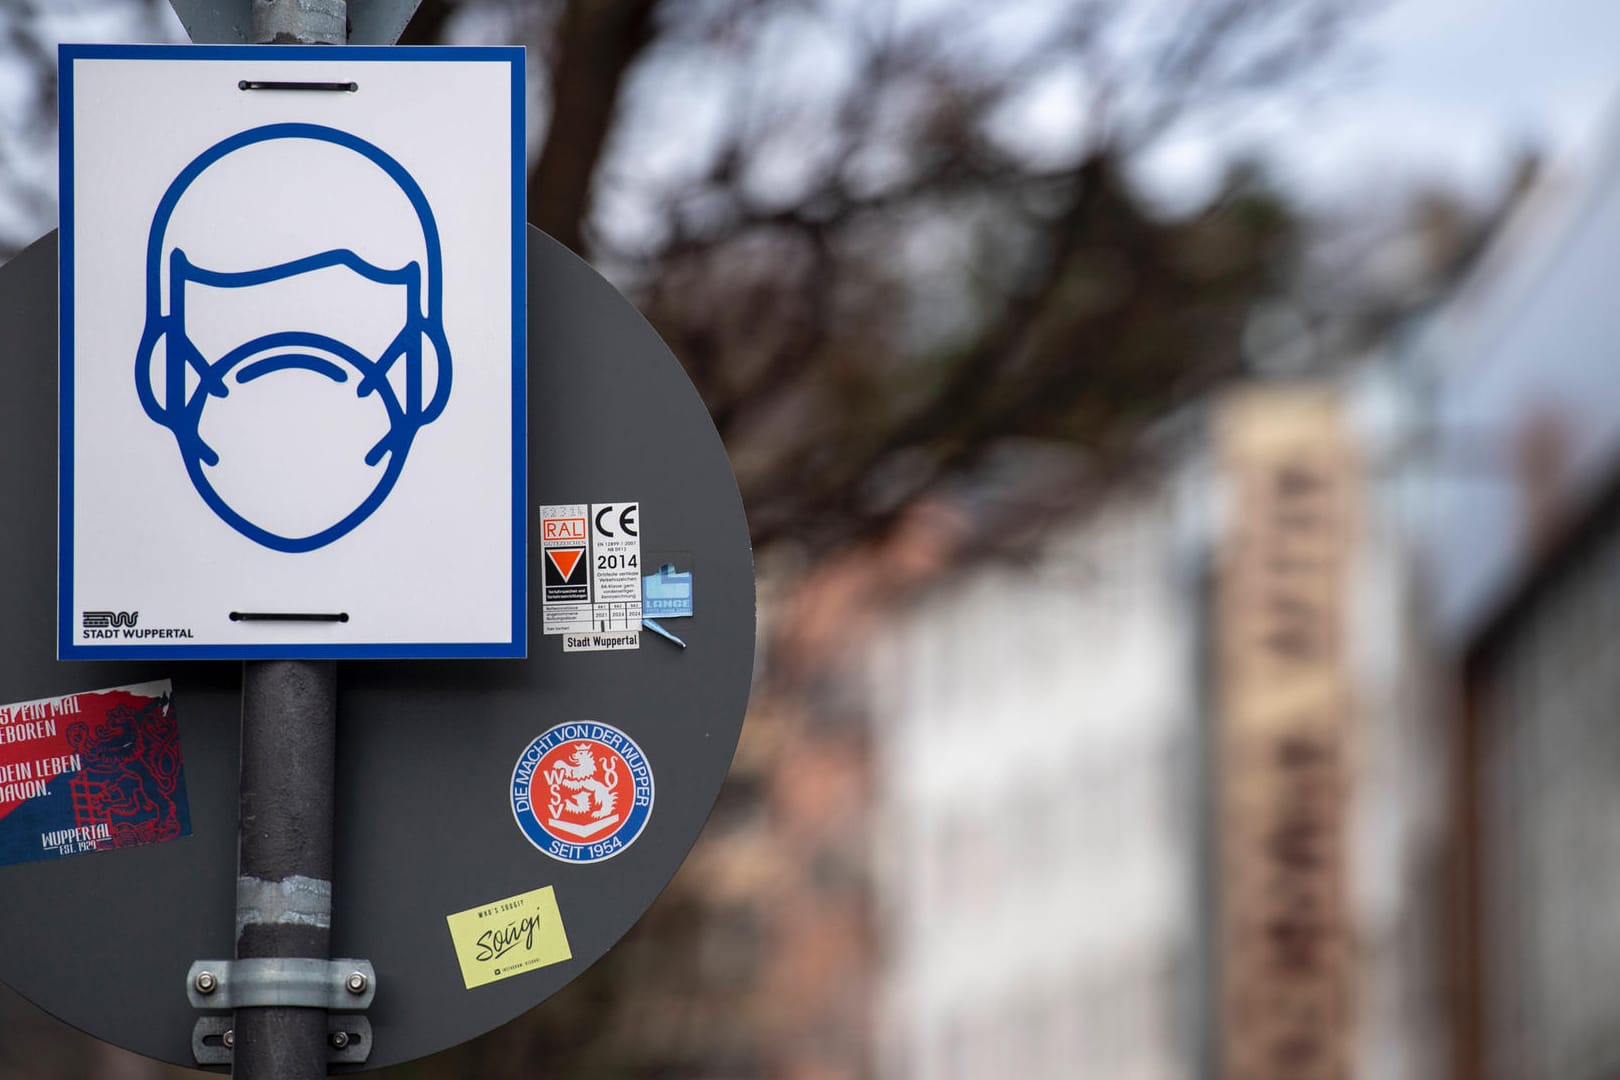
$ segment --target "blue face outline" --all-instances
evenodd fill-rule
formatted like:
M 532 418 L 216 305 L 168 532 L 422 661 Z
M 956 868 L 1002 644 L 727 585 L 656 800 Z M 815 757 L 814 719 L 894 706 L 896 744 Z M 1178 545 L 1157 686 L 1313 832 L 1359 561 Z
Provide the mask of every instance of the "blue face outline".
M 256 544 L 282 552 L 299 553 L 316 550 L 344 536 L 368 518 L 390 495 L 418 430 L 441 415 L 452 387 L 450 354 L 441 321 L 442 271 L 437 223 L 419 185 L 399 163 L 371 143 L 338 129 L 306 123 L 278 123 L 242 131 L 208 148 L 181 171 L 160 200 L 149 234 L 146 264 L 146 320 L 135 363 L 136 393 L 148 418 L 172 431 L 195 491 L 221 520 Z M 412 263 L 398 269 L 376 267 L 348 248 L 337 248 L 250 272 L 214 272 L 193 265 L 178 246 L 169 251 L 168 314 L 163 311 L 162 269 L 166 230 L 181 196 L 205 170 L 231 152 L 260 142 L 295 138 L 328 142 L 359 153 L 382 169 L 408 198 L 421 223 L 427 267 Z M 322 374 L 336 382 L 347 382 L 347 371 L 330 360 L 298 350 L 317 350 L 340 357 L 360 374 L 354 390 L 359 398 L 376 392 L 389 417 L 389 432 L 364 455 L 367 466 L 390 460 L 367 499 L 338 522 L 307 537 L 287 537 L 269 531 L 243 517 L 225 502 L 205 475 L 204 467 L 218 464 L 219 456 L 199 435 L 202 411 L 210 398 L 229 396 L 225 376 L 249 358 L 274 351 L 277 355 L 247 363 L 236 376 L 242 384 L 277 371 L 296 368 Z M 188 281 L 223 289 L 250 287 L 340 265 L 380 284 L 406 287 L 406 323 L 380 356 L 370 357 L 329 336 L 292 330 L 268 334 L 240 344 L 216 360 L 208 361 L 192 343 L 185 331 L 185 286 Z M 432 399 L 422 402 L 424 338 L 434 347 L 436 372 Z M 160 341 L 166 342 L 163 375 L 164 401 L 158 402 L 150 380 L 154 351 Z M 401 403 L 387 377 L 396 362 L 405 363 L 405 401 Z M 188 367 L 199 381 L 189 398 L 184 393 Z

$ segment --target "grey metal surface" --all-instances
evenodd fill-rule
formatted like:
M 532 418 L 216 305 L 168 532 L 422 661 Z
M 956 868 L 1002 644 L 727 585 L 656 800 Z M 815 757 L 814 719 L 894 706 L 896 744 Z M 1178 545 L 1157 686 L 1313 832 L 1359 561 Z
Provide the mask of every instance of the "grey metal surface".
M 170 0 L 171 5 L 193 42 L 200 44 L 243 44 L 253 42 L 254 0 Z M 349 45 L 392 45 L 396 43 L 421 0 L 348 0 Z M 332 0 L 310 0 L 317 4 L 329 4 Z
M 645 633 L 638 651 L 563 654 L 558 637 L 541 634 L 539 595 L 529 602 L 530 657 L 520 661 L 347 661 L 340 670 L 332 952 L 372 961 L 383 986 L 368 1014 L 376 1039 L 366 1069 L 410 1060 L 483 1033 L 535 1006 L 601 956 L 640 916 L 679 867 L 711 808 L 738 739 L 752 671 L 754 620 L 753 564 L 741 502 L 721 442 L 680 366 L 631 306 L 578 257 L 531 229 L 529 257 L 529 530 L 541 504 L 640 500 L 643 553 L 691 552 L 698 612 L 679 626 L 688 649 Z M 0 868 L 0 977 L 46 1010 L 109 1042 L 177 1064 L 191 1065 L 194 1013 L 183 983 L 194 960 L 231 955 L 235 935 L 237 782 L 241 665 L 231 662 L 60 662 L 54 659 L 56 238 L 53 233 L 0 270 L 0 495 L 17 525 L 0 533 L 0 701 L 10 702 L 171 677 L 185 765 L 194 835 L 172 842 Z M 517 757 L 533 738 L 560 722 L 583 720 L 611 723 L 637 741 L 657 776 L 657 801 L 646 829 L 631 847 L 603 863 L 569 865 L 537 852 L 514 824 L 507 788 Z M 447 915 L 552 885 L 574 958 L 468 991 L 463 984 L 445 921 Z M 542 581 L 539 543 L 530 543 L 531 580 Z
M 395 45 L 420 4 L 420 0 L 349 0 L 349 45 Z
M 192 965 L 185 982 L 185 991 L 193 1008 L 203 1010 L 220 1010 L 271 1005 L 330 1010 L 361 1010 L 369 1008 L 376 995 L 377 977 L 372 965 L 363 959 L 324 959 L 293 957 L 275 957 L 231 960 L 199 960 Z M 350 985 L 354 975 L 361 976 Z

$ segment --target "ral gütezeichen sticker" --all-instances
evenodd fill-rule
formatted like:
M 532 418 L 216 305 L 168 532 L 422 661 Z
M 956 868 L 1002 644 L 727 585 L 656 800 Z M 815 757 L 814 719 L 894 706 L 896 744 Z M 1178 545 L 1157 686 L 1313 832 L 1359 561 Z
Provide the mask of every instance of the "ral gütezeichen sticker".
M 466 989 L 470 989 L 568 960 L 573 957 L 552 886 L 548 886 L 447 916 L 447 921 Z
M 621 730 L 602 722 L 560 723 L 531 742 L 519 756 L 511 779 L 510 796 L 514 816 L 525 837 L 538 849 L 557 860 L 573 863 L 595 863 L 619 854 L 639 837 L 651 816 L 655 786 L 649 761 L 638 745 Z
M 542 563 L 542 628 L 545 635 L 563 635 L 564 652 L 638 649 L 642 614 L 642 589 L 639 502 L 547 505 L 540 507 Z
M 171 683 L 166 680 L 0 706 L 0 866 L 176 839 L 190 835 L 191 828 Z

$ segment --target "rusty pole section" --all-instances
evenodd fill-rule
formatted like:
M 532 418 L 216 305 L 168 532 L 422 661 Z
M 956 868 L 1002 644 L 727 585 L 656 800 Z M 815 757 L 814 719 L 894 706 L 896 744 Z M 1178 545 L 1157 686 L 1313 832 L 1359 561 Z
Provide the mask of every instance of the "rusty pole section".
M 336 662 L 329 660 L 244 661 L 242 710 L 236 955 L 240 958 L 287 957 L 329 958 L 333 861 L 336 709 Z M 319 1008 L 258 1007 L 236 1009 L 233 1022 L 233 1076 L 243 1080 L 320 1080 L 328 1074 L 327 1013 Z M 347 40 L 347 0 L 252 0 L 252 39 L 261 44 L 345 44 Z

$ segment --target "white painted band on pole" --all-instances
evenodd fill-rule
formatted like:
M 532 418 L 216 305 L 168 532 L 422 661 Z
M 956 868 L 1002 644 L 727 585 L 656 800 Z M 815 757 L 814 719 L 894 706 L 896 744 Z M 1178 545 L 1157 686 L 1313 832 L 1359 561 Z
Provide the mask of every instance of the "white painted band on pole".
M 237 879 L 236 924 L 238 939 L 246 926 L 272 924 L 310 926 L 329 929 L 331 920 L 332 887 L 329 881 L 300 876 L 294 876 L 278 882 L 243 876 Z

